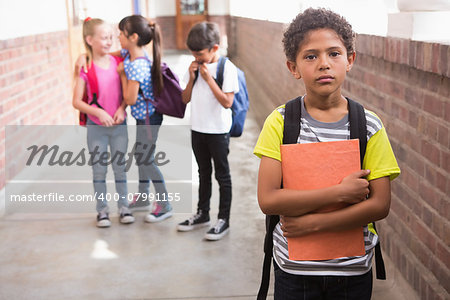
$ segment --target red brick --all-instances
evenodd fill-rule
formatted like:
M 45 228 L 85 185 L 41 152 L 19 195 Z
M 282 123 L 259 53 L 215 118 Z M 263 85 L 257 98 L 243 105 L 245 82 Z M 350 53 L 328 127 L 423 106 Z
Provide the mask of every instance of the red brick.
M 423 110 L 435 116 L 440 118 L 444 118 L 444 107 L 445 109 L 444 101 L 438 97 L 437 97 L 433 94 L 426 93 L 424 97 L 424 105 Z
M 448 247 L 450 247 L 450 226 L 447 224 L 448 225 L 444 226 L 444 236 L 443 240 L 442 240 L 444 244 Z M 446 210 L 449 211 L 449 209 Z M 448 208 L 448 205 L 447 206 Z M 448 217 L 448 214 L 447 215 Z
M 410 40 L 402 39 L 401 42 L 401 57 L 399 62 L 402 64 L 408 64 L 409 57 L 409 53 L 410 49 L 409 46 Z
M 440 48 L 441 50 L 440 44 L 434 43 L 433 42 L 432 47 L 431 70 L 433 73 L 442 74 L 442 70 L 440 60 L 441 56 L 440 55 Z
M 419 189 L 419 193 L 422 200 L 424 201 L 433 208 L 438 211 L 440 211 L 442 204 L 442 200 L 441 195 L 434 187 L 423 181 L 421 181 L 420 184 Z
M 414 65 L 417 69 L 424 70 L 424 43 L 422 42 L 416 42 L 416 54 L 415 61 Z
M 424 65 L 423 66 L 423 70 L 430 72 L 432 71 L 432 56 L 433 52 L 432 45 L 431 43 L 424 42 L 423 44 L 422 42 L 423 48 L 423 61 Z
M 450 46 L 442 44 L 441 46 L 440 55 L 440 64 L 442 68 L 442 72 L 441 74 L 447 77 L 450 77 L 450 67 L 448 66 L 449 62 L 450 52 Z
M 406 102 L 411 104 L 414 107 L 421 109 L 423 108 L 424 100 L 424 95 L 423 91 L 413 87 L 410 86 L 405 88 L 405 98 Z
M 438 124 L 438 136 L 437 141 L 445 148 L 450 148 L 450 142 L 449 144 L 450 139 L 449 132 L 450 134 L 449 128 L 443 124 Z

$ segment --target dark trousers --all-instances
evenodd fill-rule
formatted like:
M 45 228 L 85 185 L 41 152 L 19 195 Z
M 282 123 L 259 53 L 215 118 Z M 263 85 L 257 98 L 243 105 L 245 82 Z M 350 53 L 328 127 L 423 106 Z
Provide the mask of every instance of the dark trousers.
M 372 270 L 362 275 L 354 276 L 313 276 L 295 275 L 284 272 L 279 267 L 274 261 L 275 281 L 274 300 L 296 300 L 300 299 L 309 300 L 371 300 L 373 279 L 372 276 Z
M 192 131 L 192 147 L 198 165 L 199 179 L 199 196 L 198 209 L 209 214 L 210 206 L 210 201 L 212 190 L 212 160 L 214 164 L 215 177 L 218 182 L 220 195 L 219 202 L 219 211 L 218 218 L 229 220 L 232 195 L 232 189 L 231 178 L 228 160 L 230 134 L 206 134 Z

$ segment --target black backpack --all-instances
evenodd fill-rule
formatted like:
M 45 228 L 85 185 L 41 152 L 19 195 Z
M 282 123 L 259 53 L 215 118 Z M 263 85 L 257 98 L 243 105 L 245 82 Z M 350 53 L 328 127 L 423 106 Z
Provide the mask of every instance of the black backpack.
M 266 299 L 270 280 L 270 273 L 273 250 L 273 231 L 279 221 L 279 215 L 266 215 L 266 233 L 264 241 L 264 258 L 261 283 L 257 298 L 259 300 Z M 350 128 L 350 139 L 359 139 L 361 167 L 365 156 L 367 141 L 367 133 L 365 113 L 362 105 L 348 98 L 347 97 L 348 104 Z M 285 110 L 283 138 L 283 144 L 296 144 L 300 132 L 301 104 L 301 96 L 286 103 Z M 384 263 L 381 251 L 380 241 L 375 247 L 375 253 L 376 275 L 377 279 L 386 279 L 386 275 Z M 373 224 L 375 230 L 375 222 Z

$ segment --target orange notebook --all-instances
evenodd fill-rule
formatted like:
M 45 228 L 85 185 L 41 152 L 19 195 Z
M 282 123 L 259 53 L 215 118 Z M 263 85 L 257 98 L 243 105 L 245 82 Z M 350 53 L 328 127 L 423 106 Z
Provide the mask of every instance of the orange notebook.
M 300 144 L 291 144 L 281 145 L 281 151 L 283 182 L 283 187 L 289 189 L 305 190 L 318 189 L 339 184 L 343 178 L 360 169 L 359 140 L 353 140 Z M 311 234 L 302 237 L 288 238 L 288 244 L 289 260 L 326 260 L 338 258 L 364 255 L 365 251 L 362 226 L 353 229 L 335 232 L 323 232 Z M 332 211 L 345 207 L 345 205 L 335 205 L 318 210 L 318 212 Z

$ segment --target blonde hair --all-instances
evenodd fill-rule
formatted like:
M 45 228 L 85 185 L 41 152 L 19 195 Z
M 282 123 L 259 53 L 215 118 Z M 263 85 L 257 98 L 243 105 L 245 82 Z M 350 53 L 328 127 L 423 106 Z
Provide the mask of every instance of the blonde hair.
M 101 19 L 97 18 L 87 18 L 83 23 L 83 27 L 82 29 L 84 46 L 85 46 L 87 53 L 87 62 L 89 67 L 92 62 L 93 58 L 93 51 L 91 46 L 87 43 L 86 38 L 89 36 L 94 36 L 96 27 L 105 23 L 106 22 Z

